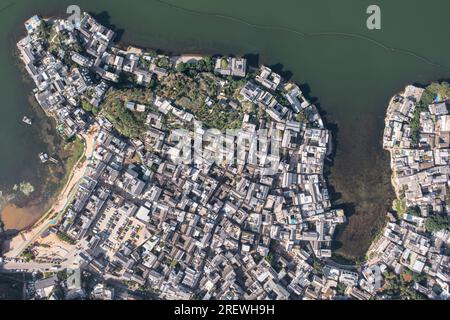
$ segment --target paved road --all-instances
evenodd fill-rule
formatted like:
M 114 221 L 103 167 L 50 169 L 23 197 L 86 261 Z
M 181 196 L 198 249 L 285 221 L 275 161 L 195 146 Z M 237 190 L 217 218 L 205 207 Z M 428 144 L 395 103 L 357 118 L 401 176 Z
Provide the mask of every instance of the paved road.
M 337 268 L 353 271 L 351 270 L 356 270 L 361 267 L 358 265 L 346 265 L 340 264 L 330 259 L 327 259 L 325 260 L 326 264 L 327 264 Z
M 72 263 L 64 262 L 57 266 L 53 263 L 48 263 L 26 262 L 7 262 L 0 268 L 0 272 L 10 272 L 18 270 L 22 270 L 27 272 L 42 271 L 40 272 L 51 271 L 57 271 L 76 266 Z
M 28 262 L 20 262 L 20 259 L 12 259 L 4 261 L 3 265 L 0 266 L 0 272 L 10 272 L 16 270 L 24 270 L 28 272 L 38 271 L 42 272 L 51 271 L 59 271 L 68 268 L 77 268 L 78 264 L 76 261 L 79 251 L 78 249 L 71 250 L 73 251 L 68 252 L 61 263 L 50 262 L 48 263 L 44 263 L 32 261 Z

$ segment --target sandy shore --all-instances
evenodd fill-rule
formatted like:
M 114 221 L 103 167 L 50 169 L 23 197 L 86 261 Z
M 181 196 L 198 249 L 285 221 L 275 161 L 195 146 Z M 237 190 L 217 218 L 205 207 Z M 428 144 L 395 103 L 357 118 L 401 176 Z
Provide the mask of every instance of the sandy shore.
M 187 62 L 202 60 L 205 56 L 206 55 L 192 54 L 184 54 L 178 57 L 176 64 L 181 63 L 179 62 L 185 63 L 189 63 Z
M 21 230 L 25 229 L 31 225 L 33 225 L 36 221 L 40 219 L 40 214 L 43 210 L 41 206 L 37 206 L 22 208 L 16 206 L 12 204 L 7 204 L 1 212 L 1 219 L 4 225 L 5 230 Z
M 75 194 L 80 180 L 84 175 L 91 156 L 94 150 L 96 134 L 98 129 L 97 126 L 93 126 L 87 133 L 80 136 L 83 140 L 85 144 L 85 148 L 84 153 L 85 157 L 81 157 L 78 163 L 74 167 L 69 179 L 65 186 L 47 213 L 31 227 L 21 232 L 9 241 L 5 250 L 4 255 L 7 257 L 18 257 L 26 247 L 34 241 L 38 241 L 43 232 L 50 227 L 56 225 L 59 221 L 67 206 L 70 202 Z

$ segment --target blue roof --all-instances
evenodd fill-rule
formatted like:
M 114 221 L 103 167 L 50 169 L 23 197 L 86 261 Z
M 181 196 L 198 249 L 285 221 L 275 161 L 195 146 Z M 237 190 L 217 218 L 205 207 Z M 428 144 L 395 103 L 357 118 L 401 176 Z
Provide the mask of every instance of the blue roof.
M 128 101 L 126 105 L 127 108 L 131 110 L 134 110 L 135 106 L 135 103 L 130 101 Z

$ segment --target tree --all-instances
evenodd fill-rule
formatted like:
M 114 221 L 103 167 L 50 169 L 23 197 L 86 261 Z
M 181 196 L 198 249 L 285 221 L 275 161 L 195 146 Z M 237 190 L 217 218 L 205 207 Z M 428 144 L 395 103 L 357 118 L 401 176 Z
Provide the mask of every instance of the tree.
M 177 72 L 184 73 L 188 68 L 186 63 L 181 62 L 177 64 L 176 69 Z
M 275 261 L 275 257 L 273 253 L 274 252 L 269 252 L 267 256 L 266 255 L 265 259 L 271 266 Z
M 66 242 L 70 244 L 74 244 L 74 240 L 73 240 L 66 234 L 62 232 L 59 232 L 58 231 L 57 236 L 61 241 Z
M 420 208 L 418 206 L 414 206 L 416 207 L 411 208 L 408 213 L 413 216 L 415 216 L 419 217 L 421 214 Z
M 167 57 L 163 56 L 162 57 L 158 57 L 156 60 L 156 65 L 161 68 L 168 68 L 170 64 L 170 60 Z
M 64 269 L 62 270 L 57 272 L 57 276 L 60 281 L 64 281 L 68 278 L 68 274 L 66 269 Z
M 411 138 L 414 144 L 417 145 L 419 141 L 420 135 L 420 113 L 427 110 L 427 108 L 428 104 L 423 103 L 425 102 L 421 102 L 416 105 L 416 106 L 413 113 L 413 116 L 410 122 L 411 134 Z
M 221 68 L 223 69 L 227 69 L 229 64 L 228 65 L 228 60 L 226 58 L 222 58 L 221 61 Z
M 432 103 L 433 103 L 437 95 L 438 95 L 442 98 L 450 98 L 450 84 L 446 82 L 439 83 L 435 82 L 429 85 L 425 90 L 422 96 L 421 101 L 421 102 L 427 106 Z
M 324 274 L 323 273 L 323 266 L 321 262 L 317 260 L 314 260 L 313 265 L 313 267 L 316 273 L 320 275 Z
M 205 63 L 206 69 L 205 71 L 209 72 L 213 72 L 214 68 L 214 63 L 212 58 L 208 56 L 203 59 L 203 60 Z
M 430 217 L 426 220 L 425 227 L 428 232 L 435 232 L 446 229 L 450 229 L 450 217 L 438 215 Z
M 263 257 L 257 252 L 253 255 L 253 258 L 256 264 L 257 264 L 261 261 Z
M 92 112 L 93 110 L 93 106 L 88 101 L 84 100 L 83 100 L 81 104 L 82 108 L 86 111 L 88 112 Z
M 51 25 L 47 22 L 44 20 L 42 20 L 38 28 L 39 37 L 47 41 L 50 35 Z
M 400 198 L 394 200 L 394 208 L 398 216 L 402 217 L 406 212 L 407 208 L 406 203 L 406 199 L 404 196 L 400 196 Z
M 24 259 L 24 260 L 28 262 L 35 259 L 35 255 L 33 253 L 30 249 L 26 249 L 22 254 L 22 256 Z
M 107 100 L 105 105 L 103 107 L 103 111 L 106 117 L 114 126 L 120 133 L 127 137 L 134 138 L 139 137 L 143 132 L 145 127 L 143 119 L 126 108 L 124 107 L 123 102 L 119 100 L 109 101 Z

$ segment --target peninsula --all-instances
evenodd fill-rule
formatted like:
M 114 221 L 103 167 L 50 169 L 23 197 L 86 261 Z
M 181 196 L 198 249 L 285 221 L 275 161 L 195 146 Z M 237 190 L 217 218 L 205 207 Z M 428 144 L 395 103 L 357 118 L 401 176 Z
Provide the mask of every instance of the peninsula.
M 114 44 L 115 32 L 100 24 L 86 12 L 78 23 L 58 18 L 44 20 L 36 15 L 24 23 L 28 34 L 16 44 L 22 60 L 35 85 L 35 98 L 47 115 L 56 119 L 60 134 L 67 138 L 80 137 L 85 143 L 85 151 L 53 209 L 31 229 L 16 236 L 7 243 L 0 264 L 1 272 L 27 271 L 39 274 L 30 283 L 30 298 L 51 299 L 201 299 L 337 299 L 448 298 L 448 249 L 449 239 L 447 211 L 448 162 L 446 132 L 446 92 L 410 87 L 391 101 L 387 113 L 384 147 L 391 152 L 394 184 L 398 198 L 388 216 L 390 221 L 369 250 L 366 261 L 356 266 L 343 266 L 333 262 L 331 245 L 336 226 L 347 221 L 343 211 L 332 206 L 324 171 L 327 158 L 332 154 L 331 135 L 314 104 L 310 102 L 296 83 L 286 80 L 266 66 L 251 67 L 244 57 L 182 55 L 174 56 L 134 47 L 122 48 Z
M 434 83 L 424 88 L 408 85 L 404 91 L 391 99 L 387 111 L 383 141 L 383 147 L 391 153 L 392 181 L 396 194 L 392 212 L 388 213 L 389 221 L 378 239 L 373 244 L 369 254 L 372 261 L 380 261 L 391 270 L 386 292 L 395 297 L 419 299 L 423 298 L 442 299 L 449 299 L 450 269 L 450 257 L 449 253 L 450 237 L 450 184 L 449 180 L 450 168 L 449 156 L 450 140 L 450 116 L 448 110 L 448 104 L 450 96 L 450 85 L 445 83 Z
M 282 299 L 318 295 L 308 284 L 315 275 L 321 274 L 324 261 L 332 255 L 330 247 L 336 225 L 345 221 L 344 211 L 332 208 L 323 172 L 325 159 L 331 152 L 331 137 L 323 122 L 315 105 L 309 102 L 297 84 L 285 80 L 266 66 L 249 67 L 244 57 L 170 56 L 132 47 L 123 49 L 113 45 L 115 33 L 97 22 L 91 15 L 84 13 L 78 25 L 63 19 L 42 19 L 36 15 L 25 22 L 28 35 L 17 43 L 26 70 L 36 84 L 35 98 L 47 115 L 56 118 L 59 131 L 65 138 L 79 136 L 90 145 L 74 177 L 49 216 L 30 230 L 11 239 L 2 268 L 35 271 L 83 270 L 93 274 L 98 280 L 116 279 L 126 284 L 132 289 L 167 299 L 211 298 Z M 83 297 L 90 293 L 76 291 Z

